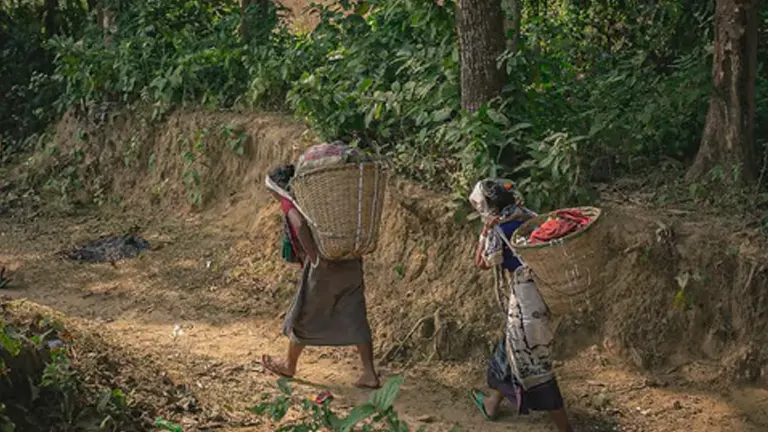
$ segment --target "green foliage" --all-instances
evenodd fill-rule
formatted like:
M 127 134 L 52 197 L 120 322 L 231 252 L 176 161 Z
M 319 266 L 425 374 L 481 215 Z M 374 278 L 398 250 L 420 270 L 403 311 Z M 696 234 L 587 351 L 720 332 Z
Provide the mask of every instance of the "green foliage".
M 138 104 L 153 107 L 153 120 L 162 120 L 169 110 L 185 106 L 201 106 L 213 109 L 285 109 L 306 120 L 323 139 L 341 139 L 386 155 L 399 173 L 464 198 L 471 184 L 484 175 L 507 175 L 517 180 L 530 205 L 540 210 L 592 200 L 589 183 L 608 181 L 624 174 L 644 174 L 671 159 L 685 164 L 697 149 L 704 123 L 711 82 L 712 5 L 683 0 L 613 4 L 595 1 L 585 5 L 564 1 L 524 4 L 518 50 L 505 53 L 498 63 L 509 75 L 502 96 L 473 113 L 462 112 L 459 101 L 459 60 L 453 0 L 440 3 L 417 0 L 355 0 L 311 5 L 309 11 L 319 18 L 315 29 L 295 34 L 283 24 L 284 9 L 271 3 L 265 11 L 253 6 L 246 12 L 246 34 L 240 33 L 240 9 L 235 1 L 140 0 L 133 2 L 111 2 L 116 14 L 115 26 L 105 34 L 93 17 L 81 14 L 78 29 L 70 25 L 52 35 L 13 39 L 20 48 L 2 53 L 13 63 L 38 50 L 49 57 L 40 59 L 40 79 L 22 79 L 27 92 L 50 102 L 46 87 L 57 96 L 56 110 L 38 111 L 38 124 L 30 113 L 22 115 L 29 126 L 12 126 L 17 130 L 37 130 L 66 108 L 92 114 L 102 108 Z M 188 202 L 201 205 L 199 154 L 184 154 Z M 763 59 L 758 74 L 757 140 L 765 142 L 768 120 L 767 88 Z M 231 125 L 220 131 L 230 149 L 240 156 L 245 152 L 245 136 Z M 69 194 L 77 186 L 77 179 L 64 173 L 51 186 Z M 759 30 L 763 36 L 768 26 L 764 9 Z M 134 159 L 126 154 L 126 167 Z M 767 53 L 761 45 L 760 60 Z
M 9 372 L 2 357 L 3 350 L 13 356 L 17 356 L 20 350 L 21 343 L 13 337 L 9 331 L 8 331 L 6 322 L 0 317 L 0 380 Z M 0 400 L 0 432 L 13 432 L 16 430 L 16 426 L 6 414 L 6 405 Z
M 567 202 L 575 199 L 577 204 L 585 204 L 589 202 L 590 198 L 587 191 L 583 188 L 584 180 L 581 168 L 583 164 L 580 159 L 579 144 L 585 142 L 589 138 L 584 136 L 572 138 L 564 133 L 556 133 L 538 143 L 534 143 L 529 146 L 529 152 L 530 158 L 519 166 L 517 172 L 524 173 L 522 181 L 517 185 L 525 195 L 526 203 L 534 208 L 543 208 L 547 203 L 558 202 Z
M 93 22 L 81 41 L 71 37 L 57 37 L 49 43 L 57 54 L 56 77 L 66 85 L 67 90 L 59 101 L 61 109 L 86 101 L 107 101 L 129 103 L 141 100 L 157 103 L 156 114 L 160 115 L 170 106 L 192 102 L 213 108 L 234 106 L 245 94 L 249 80 L 247 61 L 251 50 L 259 51 L 260 44 L 268 44 L 278 23 L 279 9 L 271 5 L 267 20 L 256 28 L 261 30 L 251 35 L 248 43 L 233 36 L 240 21 L 237 5 L 233 2 L 191 2 L 184 0 L 161 2 L 143 0 L 130 4 L 121 4 L 116 22 L 116 32 L 107 39 Z
M 22 342 L 18 337 L 2 318 L 0 318 L 0 349 L 15 357 L 19 354 L 22 346 Z M 0 376 L 5 370 L 4 364 L 0 363 Z
M 56 424 L 56 430 L 78 430 L 88 421 L 97 420 L 99 430 L 115 431 L 122 430 L 127 423 L 128 403 L 126 395 L 119 389 L 101 388 L 96 396 L 88 393 L 82 384 L 81 371 L 76 369 L 69 357 L 69 347 L 60 339 L 67 334 L 61 323 L 46 317 L 31 321 L 16 322 L 12 325 L 0 318 L 0 378 L 3 378 L 0 395 L 0 432 L 11 432 L 15 430 L 48 430 L 47 425 Z M 2 358 L 10 360 L 9 364 L 21 368 L 16 374 L 4 377 L 9 371 Z M 42 370 L 34 368 L 35 361 L 27 362 L 27 358 L 40 358 L 44 363 Z M 8 410 L 9 406 L 13 408 L 12 412 Z M 15 361 L 17 357 L 23 361 Z
M 272 399 L 267 393 L 262 396 L 265 401 L 250 410 L 255 413 L 264 416 L 268 416 L 272 421 L 279 422 L 284 419 L 289 410 L 294 409 L 298 403 L 304 414 L 297 420 L 289 422 L 278 428 L 275 432 L 309 432 L 324 429 L 336 432 L 349 432 L 353 431 L 364 432 L 382 431 L 391 432 L 407 432 L 411 430 L 405 421 L 400 420 L 393 405 L 403 383 L 403 378 L 398 376 L 390 379 L 379 389 L 371 394 L 369 402 L 356 406 L 347 414 L 341 417 L 331 409 L 331 398 L 319 401 L 313 401 L 306 399 L 298 401 L 293 397 L 293 392 L 286 379 L 277 380 L 280 393 Z
M 201 207 L 203 198 L 202 193 L 202 182 L 200 174 L 200 170 L 204 166 L 201 160 L 204 156 L 206 151 L 205 139 L 209 134 L 208 129 L 201 129 L 195 133 L 190 142 L 188 147 L 181 149 L 182 158 L 184 162 L 183 181 L 187 188 L 187 202 L 194 207 Z M 183 137 L 180 141 L 184 142 Z
M 47 363 L 42 375 L 41 386 L 52 390 L 60 396 L 60 410 L 62 419 L 66 424 L 74 424 L 77 406 L 76 395 L 75 373 L 72 369 L 70 360 L 65 350 L 52 350 L 49 362 Z
M 239 156 L 243 156 L 245 151 L 244 146 L 247 140 L 247 135 L 241 128 L 237 128 L 233 125 L 227 125 L 222 127 L 221 131 L 223 135 L 227 140 L 227 145 L 235 154 Z
M 45 14 L 45 4 L 41 1 L 13 2 L 13 6 L 0 3 L 0 96 L 0 156 L 4 153 L 17 151 L 26 144 L 34 142 L 36 135 L 42 132 L 49 123 L 57 118 L 57 112 L 49 108 L 60 96 L 63 89 L 52 77 L 53 67 L 53 54 L 44 49 L 47 36 L 65 32 L 77 36 L 81 24 L 85 19 L 86 12 L 79 2 L 62 2 L 57 18 L 52 28 L 45 28 L 45 23 L 39 18 Z

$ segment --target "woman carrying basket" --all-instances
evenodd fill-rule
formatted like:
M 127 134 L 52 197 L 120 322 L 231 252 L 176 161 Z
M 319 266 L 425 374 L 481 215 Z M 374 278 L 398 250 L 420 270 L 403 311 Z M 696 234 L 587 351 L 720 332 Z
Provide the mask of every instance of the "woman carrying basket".
M 380 383 L 373 361 L 372 335 L 367 318 L 362 260 L 338 261 L 328 261 L 321 258 L 307 223 L 293 203 L 288 192 L 289 183 L 294 174 L 293 164 L 274 169 L 267 177 L 267 186 L 280 202 L 285 221 L 285 239 L 283 247 L 283 256 L 286 260 L 298 263 L 304 267 L 297 292 L 285 319 L 283 333 L 290 338 L 286 360 L 277 360 L 268 355 L 262 355 L 262 366 L 280 376 L 291 378 L 295 375 L 299 358 L 305 346 L 357 346 L 363 366 L 362 376 L 354 384 L 362 388 L 378 388 Z
M 548 310 L 536 287 L 528 267 L 523 264 L 510 248 L 509 241 L 514 231 L 535 214 L 521 205 L 510 182 L 502 180 L 487 179 L 478 183 L 470 197 L 470 203 L 486 218 L 476 251 L 475 260 L 477 266 L 484 270 L 493 269 L 497 270 L 497 283 L 506 285 L 506 275 L 512 280 L 507 287 L 495 287 L 510 291 L 506 314 L 505 333 L 489 362 L 487 373 L 487 382 L 492 391 L 488 394 L 475 390 L 471 390 L 471 398 L 486 419 L 494 420 L 503 399 L 509 400 L 520 414 L 527 414 L 532 410 L 549 412 L 560 432 L 572 432 L 562 396 L 552 369 L 551 350 L 553 335 L 547 324 Z

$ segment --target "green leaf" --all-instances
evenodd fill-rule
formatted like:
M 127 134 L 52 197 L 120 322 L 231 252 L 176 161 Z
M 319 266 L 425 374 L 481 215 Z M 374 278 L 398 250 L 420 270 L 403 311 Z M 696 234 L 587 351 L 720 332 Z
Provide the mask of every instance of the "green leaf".
M 365 15 L 370 9 L 370 5 L 371 4 L 366 1 L 364 1 L 359 3 L 357 8 L 355 9 L 355 13 L 359 15 Z
M 339 425 L 339 429 L 343 432 L 351 431 L 357 424 L 373 415 L 377 410 L 375 406 L 371 403 L 367 403 L 362 405 L 355 407 L 346 418 L 343 419 Z
M 253 413 L 259 415 L 263 415 L 269 407 L 269 403 L 263 403 L 253 407 L 249 408 L 248 410 Z
M 358 87 L 358 91 L 362 93 L 363 92 L 364 92 L 372 85 L 373 81 L 371 78 L 367 77 L 368 78 L 363 79 L 359 85 Z
M 676 292 L 676 293 L 673 300 L 673 306 L 678 309 L 685 309 L 688 304 L 688 298 L 684 290 L 685 289 L 681 289 Z
M 287 395 L 292 395 L 292 390 L 288 383 L 292 380 L 285 378 L 279 378 L 277 382 L 278 387 L 281 392 Z
M 11 354 L 11 356 L 16 356 L 20 353 L 21 349 L 21 342 L 15 339 L 4 329 L 0 331 L 0 348 L 3 348 Z
M 116 406 L 120 407 L 124 407 L 126 404 L 126 397 L 122 390 L 118 389 L 114 389 L 111 393 L 111 400 Z
M 443 122 L 449 119 L 453 110 L 452 108 L 445 108 L 440 110 L 433 112 L 432 116 L 432 120 L 435 122 Z
M 380 411 L 385 411 L 391 408 L 399 392 L 404 379 L 402 376 L 396 376 L 385 382 L 382 388 L 372 393 L 369 401 Z
M 503 114 L 493 109 L 489 109 L 485 112 L 491 120 L 495 123 L 508 127 L 510 123 L 507 117 Z
M 554 160 L 554 154 L 550 153 L 544 159 L 539 162 L 539 167 L 541 168 L 545 168 L 551 166 Z
M 520 130 L 527 129 L 532 127 L 532 124 L 523 122 L 524 123 L 519 123 L 512 126 L 511 128 L 507 129 L 507 132 L 510 133 L 516 132 Z

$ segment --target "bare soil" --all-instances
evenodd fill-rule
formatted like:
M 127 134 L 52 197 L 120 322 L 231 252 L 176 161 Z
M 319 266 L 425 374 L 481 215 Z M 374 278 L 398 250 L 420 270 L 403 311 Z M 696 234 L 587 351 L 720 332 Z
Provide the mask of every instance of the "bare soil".
M 182 385 L 204 408 L 204 415 L 176 410 L 168 416 L 189 430 L 274 430 L 245 410 L 274 388 L 275 379 L 257 363 L 261 353 L 283 354 L 287 343 L 280 335 L 282 317 L 294 291 L 299 269 L 281 262 L 279 255 L 280 216 L 261 183 L 270 166 L 289 160 L 313 140 L 302 127 L 275 116 L 186 113 L 175 114 L 164 127 L 138 127 L 141 121 L 129 116 L 114 119 L 111 127 L 97 130 L 69 118 L 60 123 L 55 144 L 62 149 L 58 156 L 29 161 L 5 174 L 4 204 L 9 210 L 0 219 L 0 264 L 12 270 L 13 284 L 1 292 L 32 308 L 45 305 L 70 318 L 71 324 L 140 360 L 126 367 L 140 369 L 148 362 L 176 385 Z M 557 376 L 579 431 L 755 431 L 768 429 L 768 391 L 765 387 L 767 280 L 763 244 L 752 231 L 715 215 L 646 208 L 640 205 L 605 201 L 604 230 L 593 240 L 608 251 L 592 301 L 559 325 Z M 366 263 L 368 303 L 383 375 L 404 374 L 407 381 L 396 405 L 412 422 L 442 432 L 457 424 L 462 431 L 553 430 L 545 415 L 507 416 L 495 423 L 484 422 L 467 395 L 470 387 L 483 387 L 485 362 L 501 330 L 502 319 L 490 289 L 490 278 L 472 268 L 471 257 L 475 234 L 469 224 L 457 223 L 449 199 L 398 180 L 391 185 L 379 249 Z M 340 406 L 350 406 L 367 398 L 368 392 L 352 388 L 359 366 L 351 349 L 308 349 L 300 364 L 298 393 L 330 389 Z M 121 233 L 136 224 L 155 249 L 137 259 L 111 264 L 80 264 L 59 257 L 54 253 L 106 234 Z M 244 157 L 227 151 L 227 140 L 211 132 L 199 157 L 204 201 L 195 209 L 188 205 L 181 145 L 203 129 L 214 132 L 234 123 L 248 135 Z M 80 169 L 84 186 L 63 204 L 52 195 L 27 193 L 75 149 L 87 155 Z M 684 305 L 676 308 L 674 299 L 684 284 Z M 105 203 L 94 210 L 95 197 L 120 197 Z M 88 141 L 73 138 L 87 129 Z M 129 151 L 134 163 L 125 162 Z

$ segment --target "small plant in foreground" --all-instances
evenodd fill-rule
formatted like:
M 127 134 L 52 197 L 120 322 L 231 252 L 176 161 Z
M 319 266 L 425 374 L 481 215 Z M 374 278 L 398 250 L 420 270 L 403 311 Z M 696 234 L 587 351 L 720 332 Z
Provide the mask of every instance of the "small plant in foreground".
M 380 431 L 385 432 L 411 432 L 409 426 L 403 421 L 399 417 L 393 406 L 394 401 L 399 393 L 404 378 L 398 376 L 390 379 L 378 390 L 372 393 L 369 402 L 357 406 L 345 416 L 341 417 L 332 410 L 331 406 L 332 398 L 323 398 L 319 397 L 313 401 L 305 399 L 300 402 L 301 410 L 305 414 L 298 419 L 276 429 L 277 432 L 310 432 L 324 429 L 336 432 L 349 432 L 353 431 L 364 432 Z M 265 401 L 250 410 L 256 414 L 268 416 L 274 421 L 279 422 L 296 403 L 293 392 L 286 379 L 282 378 L 277 382 L 281 393 L 270 400 L 268 394 L 263 395 Z M 423 431 L 422 427 L 415 432 Z
M 2 403 L 0 403 L 0 432 L 15 432 L 15 426 L 13 422 L 5 415 L 5 405 Z

